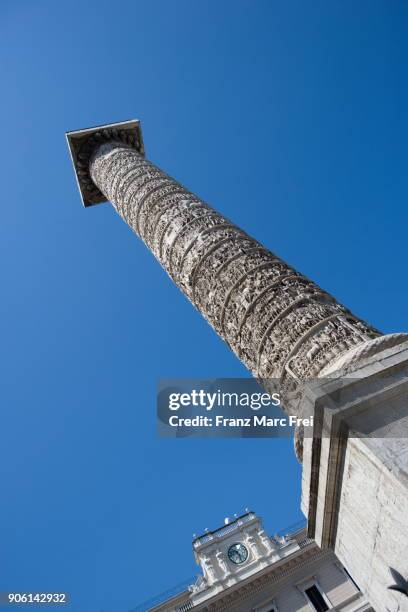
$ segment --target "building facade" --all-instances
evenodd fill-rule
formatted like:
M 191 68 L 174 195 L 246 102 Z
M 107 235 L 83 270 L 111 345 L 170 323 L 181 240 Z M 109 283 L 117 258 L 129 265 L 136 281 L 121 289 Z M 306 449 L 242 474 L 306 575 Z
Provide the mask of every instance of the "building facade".
M 192 544 L 194 557 L 201 571 L 195 582 L 176 594 L 162 597 L 164 600 L 155 604 L 147 602 L 131 612 L 185 612 L 189 611 L 274 612 L 323 612 L 331 610 L 341 612 L 367 612 L 373 610 L 356 584 L 330 550 L 320 550 L 309 537 L 303 524 L 272 537 L 268 536 L 263 528 L 261 519 L 254 512 L 248 512 L 230 522 L 227 518 L 223 526 L 194 539 Z

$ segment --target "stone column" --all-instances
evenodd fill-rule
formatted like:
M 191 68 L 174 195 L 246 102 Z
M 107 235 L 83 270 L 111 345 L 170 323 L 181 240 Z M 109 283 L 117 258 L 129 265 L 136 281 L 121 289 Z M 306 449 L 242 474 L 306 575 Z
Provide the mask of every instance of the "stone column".
M 130 143 L 126 123 L 68 134 L 72 148 L 81 164 L 79 180 L 90 198 L 110 200 L 121 217 L 145 243 L 178 286 L 247 367 L 259 380 L 278 379 L 282 393 L 288 380 L 315 378 L 347 352 L 382 335 L 377 330 L 355 316 L 331 296 L 274 254 L 153 164 L 145 159 L 140 144 Z
M 135 151 L 118 142 L 110 142 L 100 146 L 93 154 L 90 164 L 90 172 L 93 182 L 113 205 L 123 219 L 145 243 L 178 286 L 254 375 L 260 379 L 279 378 L 284 382 L 285 377 L 292 374 L 301 378 L 317 376 L 320 371 L 344 352 L 379 335 L 377 331 L 358 319 L 326 293 L 185 188 Z
M 68 140 L 84 205 L 110 200 L 121 217 L 145 243 L 178 286 L 252 373 L 268 389 L 270 379 L 276 380 L 284 402 L 294 381 L 299 382 L 326 376 L 337 377 L 342 368 L 349 372 L 365 359 L 376 360 L 375 355 L 386 355 L 408 338 L 404 334 L 394 334 L 386 336 L 355 316 L 331 296 L 267 249 L 145 158 L 139 122 L 132 121 L 68 133 Z M 330 431 L 329 438 L 319 447 L 312 440 L 307 441 L 304 470 L 303 508 L 310 521 L 310 532 L 324 546 L 335 547 L 343 563 L 347 556 L 337 545 L 334 515 L 341 521 L 348 511 L 354 511 L 364 526 L 364 514 L 360 515 L 358 487 L 346 503 L 338 475 L 343 465 L 336 450 L 339 437 Z M 362 461 L 358 473 L 369 472 L 373 453 L 377 452 L 383 481 L 395 470 L 401 471 L 401 457 L 406 451 L 393 440 L 391 452 L 370 449 L 371 455 L 359 444 Z M 396 566 L 396 556 L 381 548 L 382 557 L 377 575 L 386 582 L 389 560 Z M 401 531 L 400 511 L 388 507 L 387 525 Z M 356 564 L 354 579 L 367 588 L 367 594 L 374 593 L 364 575 L 364 566 Z M 316 413 L 314 400 L 307 401 L 301 394 L 298 404 L 291 402 L 291 414 L 300 414 L 308 402 Z M 374 535 L 361 557 L 368 565 L 377 545 Z M 407 486 L 399 480 L 398 499 L 408 501 Z M 354 539 L 342 522 L 342 547 Z M 370 432 L 380 431 L 383 411 L 378 412 Z M 374 507 L 373 491 L 367 491 L 367 507 Z M 390 610 L 396 610 L 391 595 L 387 600 Z M 375 520 L 379 524 L 381 513 L 379 509 L 373 522 L 375 534 Z M 392 490 L 391 478 L 382 492 Z M 408 549 L 408 534 L 404 531 L 403 541 Z M 377 587 L 385 593 L 386 583 Z M 302 447 L 300 441 L 297 450 L 300 458 Z M 352 449 L 346 439 L 342 446 Z M 353 457 L 357 447 L 353 443 Z

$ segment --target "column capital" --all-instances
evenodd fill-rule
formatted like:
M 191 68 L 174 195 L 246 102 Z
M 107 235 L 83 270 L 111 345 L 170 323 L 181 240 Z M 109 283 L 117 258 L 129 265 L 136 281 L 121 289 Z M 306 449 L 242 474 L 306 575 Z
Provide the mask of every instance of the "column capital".
M 122 122 L 102 125 L 80 130 L 67 132 L 66 137 L 83 205 L 88 207 L 108 200 L 94 183 L 90 175 L 89 169 L 91 156 L 100 145 L 107 142 L 118 141 L 134 149 L 144 157 L 144 148 L 140 120 L 129 120 Z

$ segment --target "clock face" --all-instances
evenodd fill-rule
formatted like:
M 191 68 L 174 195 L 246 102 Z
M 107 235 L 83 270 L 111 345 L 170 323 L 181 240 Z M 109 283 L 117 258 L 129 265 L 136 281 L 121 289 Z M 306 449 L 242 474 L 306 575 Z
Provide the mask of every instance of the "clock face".
M 228 558 L 235 564 L 242 564 L 247 560 L 248 556 L 248 550 L 244 545 L 240 543 L 236 543 L 231 546 L 228 550 Z

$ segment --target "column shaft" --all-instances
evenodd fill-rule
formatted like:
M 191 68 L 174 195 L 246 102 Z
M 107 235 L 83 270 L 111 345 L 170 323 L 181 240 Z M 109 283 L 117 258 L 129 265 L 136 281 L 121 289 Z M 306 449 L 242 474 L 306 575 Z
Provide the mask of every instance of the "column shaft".
M 122 143 L 111 142 L 100 145 L 90 161 L 90 173 L 94 182 L 126 222 L 147 245 L 174 281 L 255 376 L 260 379 L 280 379 L 282 389 L 286 380 L 316 378 L 322 370 L 352 348 L 380 335 L 378 331 L 355 317 L 332 297 L 283 261 L 132 149 Z

